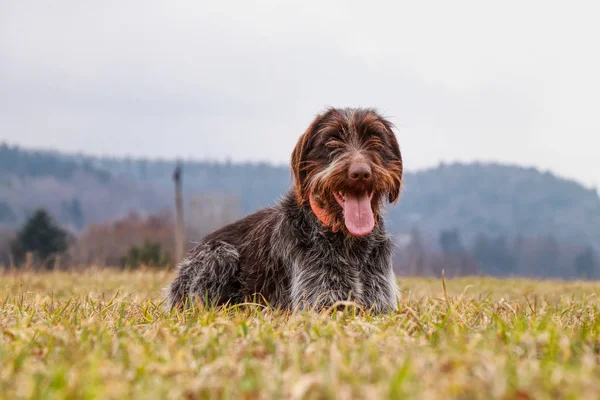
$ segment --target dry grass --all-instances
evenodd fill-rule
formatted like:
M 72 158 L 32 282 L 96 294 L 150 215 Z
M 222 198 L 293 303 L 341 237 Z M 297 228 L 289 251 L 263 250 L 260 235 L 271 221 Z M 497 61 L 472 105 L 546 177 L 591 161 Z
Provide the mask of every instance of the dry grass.
M 569 283 L 471 278 L 448 280 L 445 295 L 440 280 L 406 279 L 401 281 L 404 297 L 398 314 L 377 317 L 370 315 L 356 316 L 353 309 L 331 315 L 309 313 L 285 314 L 254 306 L 165 315 L 161 310 L 161 288 L 171 278 L 167 273 L 148 271 L 124 272 L 93 270 L 86 273 L 0 273 L 0 397 L 9 399 L 22 398 L 160 398 L 344 398 L 489 399 L 600 398 L 600 283 Z

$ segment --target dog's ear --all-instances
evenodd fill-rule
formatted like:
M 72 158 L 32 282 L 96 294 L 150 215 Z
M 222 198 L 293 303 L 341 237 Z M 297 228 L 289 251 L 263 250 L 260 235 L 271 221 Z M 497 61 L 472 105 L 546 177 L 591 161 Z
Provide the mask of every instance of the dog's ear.
M 393 190 L 388 194 L 388 202 L 393 204 L 397 202 L 401 192 L 402 182 L 401 178 L 399 178 L 396 182 L 396 183 Z
M 393 189 L 388 194 L 388 199 L 389 203 L 393 203 L 397 202 L 401 192 L 403 171 L 403 164 L 402 157 L 399 145 L 393 129 L 393 125 L 387 120 L 383 119 L 383 123 L 387 132 L 392 153 L 394 156 L 387 168 L 393 175 L 394 182 Z
M 294 188 L 297 200 L 299 204 L 305 203 L 308 199 L 309 194 L 305 192 L 304 186 L 307 173 L 306 174 L 305 167 L 306 155 L 308 147 L 308 143 L 311 132 L 312 124 L 307 131 L 300 137 L 292 153 L 291 160 L 291 166 L 294 182 Z
M 310 144 L 314 136 L 323 117 L 323 115 L 318 115 L 299 139 L 292 153 L 291 160 L 291 166 L 294 182 L 294 187 L 297 200 L 299 204 L 305 204 L 309 199 L 310 193 L 307 193 L 306 183 L 306 179 L 309 173 L 308 168 L 309 166 L 308 153 L 310 149 Z

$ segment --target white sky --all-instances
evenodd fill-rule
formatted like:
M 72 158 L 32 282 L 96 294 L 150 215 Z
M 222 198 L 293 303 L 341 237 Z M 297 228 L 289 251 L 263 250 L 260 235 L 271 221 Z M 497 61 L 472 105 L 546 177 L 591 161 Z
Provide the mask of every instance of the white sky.
M 376 106 L 397 125 L 407 169 L 415 170 L 446 161 L 492 160 L 539 167 L 593 186 L 600 184 L 600 159 L 597 155 L 600 105 L 600 7 L 593 2 L 507 1 L 498 2 L 426 1 L 225 1 L 59 1 L 0 0 L 0 139 L 15 144 L 98 154 L 270 161 L 285 164 L 297 139 L 314 116 L 326 106 Z

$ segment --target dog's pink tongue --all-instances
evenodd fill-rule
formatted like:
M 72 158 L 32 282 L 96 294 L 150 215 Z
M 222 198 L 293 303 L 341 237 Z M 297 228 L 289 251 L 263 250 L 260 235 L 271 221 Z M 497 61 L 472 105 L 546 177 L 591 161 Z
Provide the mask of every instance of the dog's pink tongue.
M 344 210 L 345 226 L 351 234 L 357 236 L 364 236 L 369 234 L 373 229 L 375 224 L 373 212 L 371 206 L 371 199 L 366 191 L 357 195 L 345 193 Z

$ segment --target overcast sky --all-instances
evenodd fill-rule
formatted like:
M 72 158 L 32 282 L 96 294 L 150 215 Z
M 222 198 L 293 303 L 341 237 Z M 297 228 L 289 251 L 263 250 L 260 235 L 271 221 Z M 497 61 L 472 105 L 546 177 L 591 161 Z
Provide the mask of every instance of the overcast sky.
M 298 137 L 324 106 L 374 106 L 396 124 L 407 169 L 416 170 L 445 161 L 491 160 L 539 167 L 593 186 L 600 184 L 600 158 L 598 154 L 600 127 L 600 39 L 599 8 L 592 2 L 534 2 L 530 1 L 474 2 L 286 1 L 66 1 L 0 0 L 0 139 L 19 145 L 99 154 L 268 161 L 285 164 Z

